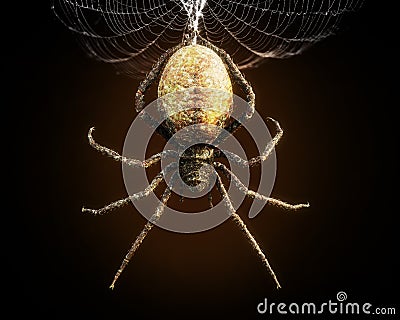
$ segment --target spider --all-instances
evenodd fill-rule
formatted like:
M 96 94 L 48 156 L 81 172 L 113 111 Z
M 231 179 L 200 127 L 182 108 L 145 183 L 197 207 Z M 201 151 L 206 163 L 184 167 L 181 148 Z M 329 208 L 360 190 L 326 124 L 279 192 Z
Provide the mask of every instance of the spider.
M 194 42 L 193 37 L 184 39 L 178 46 L 171 48 L 162 54 L 151 70 L 140 84 L 135 97 L 135 107 L 137 112 L 143 111 L 145 104 L 145 94 L 152 84 L 158 79 L 158 96 L 161 97 L 171 93 L 195 87 L 216 89 L 232 93 L 232 81 L 236 82 L 246 96 L 249 111 L 237 119 L 229 119 L 229 103 L 223 103 L 219 105 L 219 109 L 196 108 L 180 111 L 171 103 L 165 111 L 168 115 L 165 121 L 154 129 L 168 141 L 175 133 L 186 126 L 193 124 L 208 124 L 223 128 L 231 134 L 240 127 L 243 120 L 251 118 L 255 110 L 255 95 L 251 86 L 229 55 L 223 50 L 197 35 Z M 202 188 L 208 183 L 208 173 L 200 170 L 204 164 L 212 165 L 218 172 L 229 179 L 247 196 L 285 209 L 294 210 L 310 206 L 307 204 L 290 204 L 280 200 L 268 197 L 248 189 L 230 169 L 217 159 L 224 157 L 228 158 L 243 166 L 253 166 L 259 164 L 267 159 L 284 133 L 278 122 L 271 118 L 266 118 L 276 126 L 276 134 L 259 155 L 249 160 L 245 160 L 234 154 L 224 153 L 216 148 L 206 144 L 197 144 L 186 149 L 176 166 L 181 174 L 183 180 L 189 187 Z M 272 277 L 278 289 L 282 288 L 265 255 L 257 242 L 235 209 L 219 174 L 217 174 L 215 183 L 230 216 L 236 223 L 254 249 Z M 117 280 L 149 232 L 162 215 L 172 192 L 168 184 L 157 208 L 133 243 L 123 260 L 109 288 L 113 289 Z M 94 126 L 88 132 L 88 139 L 91 146 L 102 153 L 118 161 L 133 167 L 147 168 L 160 161 L 169 151 L 164 151 L 154 155 L 146 160 L 140 160 L 127 158 L 108 148 L 97 143 L 93 137 Z M 144 190 L 112 203 L 100 209 L 88 209 L 83 206 L 82 211 L 94 214 L 102 214 L 122 206 L 133 200 L 138 200 L 150 195 L 165 177 L 165 172 L 161 171 Z M 213 207 L 211 193 L 209 193 L 209 206 Z

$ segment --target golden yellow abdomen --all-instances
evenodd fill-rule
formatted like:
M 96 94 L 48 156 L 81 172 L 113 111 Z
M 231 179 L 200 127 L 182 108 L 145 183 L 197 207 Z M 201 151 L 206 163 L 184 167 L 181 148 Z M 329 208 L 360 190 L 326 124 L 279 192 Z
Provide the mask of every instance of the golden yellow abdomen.
M 223 62 L 219 56 L 212 50 L 202 45 L 189 45 L 181 48 L 172 55 L 166 65 L 160 78 L 158 89 L 158 97 L 165 97 L 168 102 L 164 104 L 164 111 L 177 131 L 188 125 L 197 124 L 209 124 L 223 127 L 231 112 L 232 98 L 232 86 L 229 75 Z M 193 109 L 181 111 L 184 106 L 189 106 Z M 199 90 L 184 90 L 190 88 L 199 88 Z M 172 94 L 170 100 L 168 100 L 168 94 Z

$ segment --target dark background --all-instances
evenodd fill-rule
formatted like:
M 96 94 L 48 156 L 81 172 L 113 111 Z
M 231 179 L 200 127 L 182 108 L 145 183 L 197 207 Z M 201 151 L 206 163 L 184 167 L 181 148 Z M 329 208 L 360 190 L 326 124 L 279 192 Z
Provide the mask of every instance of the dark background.
M 96 138 L 103 144 L 121 150 L 126 132 L 135 116 L 133 100 L 139 81 L 123 76 L 118 76 L 112 66 L 97 62 L 87 57 L 72 34 L 57 21 L 47 3 L 5 9 L 3 15 L 10 15 L 10 22 L 3 23 L 4 41 L 1 60 L 7 76 L 6 97 L 9 93 L 4 121 L 8 133 L 2 137 L 11 143 L 11 161 L 17 160 L 17 173 L 9 190 L 17 198 L 8 212 L 17 220 L 15 235 L 5 244 L 15 256 L 7 260 L 15 274 L 12 287 L 17 291 L 11 300 L 18 305 L 15 310 L 56 319 L 64 317 L 113 318 L 212 318 L 216 316 L 247 319 L 273 318 L 269 315 L 259 316 L 256 311 L 256 305 L 268 297 L 268 302 L 335 302 L 337 291 L 346 291 L 349 302 L 369 303 L 379 306 L 398 306 L 397 276 L 398 268 L 398 186 L 396 162 L 398 119 L 393 115 L 399 103 L 390 97 L 398 83 L 395 21 L 389 14 L 395 9 L 367 2 L 364 8 L 345 23 L 340 33 L 319 43 L 300 56 L 285 60 L 271 60 L 256 69 L 244 72 L 256 92 L 257 110 L 264 116 L 271 116 L 280 121 L 285 134 L 277 149 L 278 169 L 273 196 L 292 202 L 310 201 L 310 209 L 293 214 L 268 206 L 253 220 L 246 219 L 250 201 L 245 202 L 239 212 L 265 251 L 283 287 L 278 292 L 271 278 L 235 224 L 229 221 L 212 230 L 197 234 L 178 234 L 155 228 L 148 236 L 112 291 L 108 287 L 128 248 L 147 221 L 130 205 L 105 216 L 95 217 L 81 213 L 81 206 L 98 207 L 126 196 L 120 165 L 92 150 L 86 138 L 89 127 L 96 125 Z

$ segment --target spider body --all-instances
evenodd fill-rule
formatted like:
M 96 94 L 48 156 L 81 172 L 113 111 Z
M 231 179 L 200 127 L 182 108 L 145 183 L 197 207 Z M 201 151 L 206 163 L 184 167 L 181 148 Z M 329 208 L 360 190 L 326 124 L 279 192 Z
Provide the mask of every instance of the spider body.
M 212 50 L 205 46 L 196 44 L 184 46 L 173 53 L 166 63 L 161 74 L 158 86 L 158 98 L 164 97 L 160 112 L 166 113 L 166 126 L 171 134 L 191 125 L 196 125 L 196 134 L 202 136 L 203 140 L 214 140 L 220 132 L 215 127 L 224 128 L 231 112 L 232 98 L 232 84 L 227 69 L 221 58 Z M 179 172 L 184 183 L 198 191 L 202 191 L 207 186 L 212 169 L 204 164 L 212 165 L 214 158 L 214 149 L 204 144 L 197 144 L 185 150 L 179 162 Z M 183 110 L 181 106 L 190 106 Z M 186 140 L 190 140 L 191 131 Z M 187 90 L 192 88 L 195 90 Z
M 200 191 L 211 183 L 210 177 L 213 172 L 216 178 L 215 183 L 229 214 L 239 227 L 259 256 L 274 280 L 278 288 L 281 288 L 278 280 L 261 248 L 236 211 L 220 176 L 224 175 L 242 192 L 247 196 L 285 209 L 294 210 L 310 206 L 306 204 L 292 204 L 260 194 L 247 188 L 232 171 L 216 159 L 224 157 L 239 165 L 248 167 L 258 164 L 267 159 L 284 133 L 278 122 L 269 117 L 278 131 L 272 140 L 268 142 L 263 152 L 258 156 L 245 161 L 235 154 L 223 153 L 212 142 L 221 138 L 222 129 L 231 134 L 241 126 L 242 121 L 251 118 L 255 109 L 255 96 L 251 86 L 226 52 L 199 37 L 197 44 L 190 39 L 166 51 L 159 59 L 138 87 L 135 99 L 135 106 L 138 113 L 145 108 L 144 95 L 152 84 L 158 80 L 159 111 L 165 115 L 165 120 L 161 125 L 145 112 L 139 114 L 162 136 L 168 140 L 177 133 L 195 125 L 196 129 L 189 134 L 200 135 L 205 143 L 195 143 L 184 150 L 177 162 L 180 176 L 189 189 Z M 172 193 L 171 188 L 167 186 L 155 211 L 140 234 L 136 238 L 115 275 L 110 287 L 114 288 L 115 283 L 148 233 L 160 218 Z M 162 157 L 168 155 L 168 149 L 145 160 L 132 159 L 121 156 L 116 152 L 95 142 L 92 136 L 94 128 L 90 128 L 88 136 L 91 146 L 114 159 L 130 166 L 146 168 L 160 161 Z M 98 210 L 83 208 L 83 211 L 95 214 L 101 214 L 148 196 L 165 178 L 164 169 L 152 181 L 146 189 L 110 204 Z M 235 120 L 230 118 L 233 94 L 231 81 L 235 82 L 246 96 L 248 111 Z M 211 192 L 209 190 L 209 205 L 213 207 Z

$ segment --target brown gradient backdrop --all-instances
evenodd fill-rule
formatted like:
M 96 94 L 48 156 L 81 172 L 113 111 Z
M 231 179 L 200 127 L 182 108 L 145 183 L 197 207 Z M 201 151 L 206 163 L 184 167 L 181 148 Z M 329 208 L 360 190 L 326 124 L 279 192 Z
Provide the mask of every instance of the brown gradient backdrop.
M 155 228 L 148 236 L 112 292 L 108 287 L 127 250 L 147 221 L 130 205 L 105 216 L 95 217 L 81 213 L 82 205 L 96 208 L 126 196 L 120 165 L 90 148 L 86 137 L 89 127 L 96 125 L 95 138 L 103 144 L 121 150 L 126 132 L 135 116 L 132 100 L 139 82 L 116 74 L 112 67 L 89 59 L 79 47 L 74 36 L 57 21 L 47 6 L 26 10 L 19 18 L 28 28 L 12 36 L 7 54 L 17 60 L 9 65 L 12 79 L 17 81 L 13 101 L 20 121 L 14 123 L 22 132 L 14 144 L 24 160 L 19 169 L 24 188 L 16 191 L 24 195 L 18 202 L 22 207 L 16 214 L 20 242 L 11 248 L 19 255 L 24 246 L 27 254 L 13 265 L 19 265 L 16 301 L 24 301 L 32 314 L 45 315 L 51 318 L 86 316 L 92 319 L 108 316 L 112 319 L 123 316 L 127 319 L 168 318 L 213 318 L 217 316 L 244 319 L 257 319 L 256 305 L 266 297 L 272 302 L 324 302 L 335 297 L 339 290 L 347 292 L 349 301 L 379 305 L 392 305 L 397 301 L 395 274 L 398 270 L 395 220 L 399 213 L 395 205 L 398 184 L 394 168 L 397 140 L 394 135 L 397 123 L 393 111 L 399 102 L 388 99 L 398 75 L 391 82 L 388 77 L 394 70 L 396 62 L 389 20 L 372 18 L 381 10 L 367 3 L 367 7 L 351 19 L 342 33 L 318 44 L 300 56 L 285 60 L 271 60 L 254 70 L 244 72 L 256 92 L 257 109 L 264 117 L 271 116 L 280 122 L 286 132 L 277 149 L 278 169 L 273 196 L 293 202 L 309 201 L 312 208 L 293 214 L 268 205 L 255 219 L 246 219 L 250 201 L 244 202 L 239 212 L 265 251 L 283 286 L 278 292 L 271 278 L 237 227 L 230 221 L 210 231 L 197 234 L 178 234 Z M 154 139 L 155 150 L 149 148 L 149 155 L 160 147 L 161 139 Z

